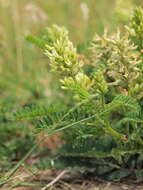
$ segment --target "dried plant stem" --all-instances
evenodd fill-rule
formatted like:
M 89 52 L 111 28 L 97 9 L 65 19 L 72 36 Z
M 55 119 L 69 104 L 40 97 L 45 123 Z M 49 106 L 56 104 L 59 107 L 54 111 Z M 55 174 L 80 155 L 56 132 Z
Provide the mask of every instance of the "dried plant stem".
M 64 174 L 68 171 L 65 170 L 63 171 L 52 181 L 40 190 L 45 190 L 56 183 L 63 175 L 66 175 Z

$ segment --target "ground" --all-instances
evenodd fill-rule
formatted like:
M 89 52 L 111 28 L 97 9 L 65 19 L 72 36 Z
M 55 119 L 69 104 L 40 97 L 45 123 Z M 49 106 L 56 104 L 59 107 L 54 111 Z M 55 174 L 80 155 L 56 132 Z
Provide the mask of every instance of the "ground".
M 107 182 L 103 180 L 97 178 L 88 180 L 79 175 L 78 176 L 72 175 L 68 173 L 65 171 L 59 171 L 55 170 L 51 171 L 52 170 L 38 171 L 33 174 L 26 170 L 22 168 L 20 168 L 16 173 L 14 177 L 13 178 L 13 185 L 9 185 L 7 184 L 2 187 L 1 190 L 52 190 L 143 190 L 143 185 L 130 184 L 120 183 L 119 182 L 115 183 L 111 182 Z

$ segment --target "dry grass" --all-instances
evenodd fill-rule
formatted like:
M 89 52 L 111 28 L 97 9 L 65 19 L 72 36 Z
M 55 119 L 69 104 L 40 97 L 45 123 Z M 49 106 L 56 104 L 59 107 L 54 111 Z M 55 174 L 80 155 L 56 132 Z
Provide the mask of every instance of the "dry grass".
M 121 183 L 117 183 L 107 182 L 103 180 L 95 178 L 96 179 L 88 180 L 79 175 L 72 175 L 66 172 L 63 172 L 55 170 L 51 171 L 52 170 L 36 171 L 32 174 L 24 168 L 20 168 L 14 175 L 12 181 L 11 179 L 11 184 L 6 184 L 0 189 L 3 190 L 143 190 L 143 186 L 141 185 L 129 184 Z

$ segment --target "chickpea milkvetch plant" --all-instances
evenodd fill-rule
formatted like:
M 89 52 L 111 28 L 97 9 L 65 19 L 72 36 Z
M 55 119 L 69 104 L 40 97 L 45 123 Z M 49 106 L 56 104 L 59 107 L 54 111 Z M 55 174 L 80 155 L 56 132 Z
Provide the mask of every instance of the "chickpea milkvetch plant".
M 54 26 L 45 30 L 45 35 L 40 39 L 28 35 L 28 39 L 43 49 L 44 53 L 49 59 L 49 63 L 51 67 L 51 71 L 59 76 L 59 81 L 63 89 L 70 92 L 73 96 L 72 100 L 68 106 L 62 110 L 55 110 L 42 115 L 37 111 L 34 112 L 30 110 L 22 112 L 17 112 L 13 114 L 13 119 L 23 119 L 32 113 L 32 118 L 41 116 L 35 119 L 38 124 L 36 128 L 39 131 L 45 131 L 48 135 L 53 133 L 62 132 L 62 138 L 64 142 L 58 149 L 54 151 L 54 157 L 52 161 L 52 167 L 56 167 L 56 162 L 61 163 L 62 168 L 73 167 L 80 171 L 97 175 L 109 180 L 119 180 L 128 176 L 134 180 L 141 181 L 143 178 L 143 92 L 143 60 L 142 53 L 143 39 L 142 35 L 143 17 L 143 10 L 140 8 L 136 8 L 133 14 L 129 25 L 123 34 L 118 30 L 116 34 L 110 35 L 106 32 L 101 36 L 96 35 L 90 45 L 87 57 L 78 55 L 77 51 L 74 47 L 68 36 L 68 32 L 65 27 Z

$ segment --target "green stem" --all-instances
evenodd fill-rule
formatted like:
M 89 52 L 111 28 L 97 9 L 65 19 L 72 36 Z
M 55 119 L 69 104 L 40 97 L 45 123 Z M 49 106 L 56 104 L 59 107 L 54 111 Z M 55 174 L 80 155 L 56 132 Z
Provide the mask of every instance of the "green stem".
M 6 184 L 9 180 L 9 179 L 18 169 L 24 162 L 26 160 L 27 160 L 30 155 L 35 151 L 39 144 L 40 144 L 43 142 L 44 138 L 42 139 L 38 142 L 38 144 L 35 144 L 31 149 L 23 158 L 23 159 L 18 162 L 14 168 L 13 167 L 9 173 L 8 171 L 8 173 L 4 179 L 4 181 L 2 182 L 0 182 L 0 185 Z M 84 122 L 96 117 L 96 115 L 93 115 L 89 117 L 73 123 L 65 126 L 59 129 L 56 129 L 45 136 L 46 137 L 61 131 L 76 125 L 82 122 Z
M 118 131 L 116 131 L 111 127 L 109 122 L 106 122 L 106 126 L 105 131 L 107 131 L 107 133 L 114 137 L 119 138 L 117 139 L 123 140 L 125 137 L 126 136 L 122 134 L 117 132 Z

